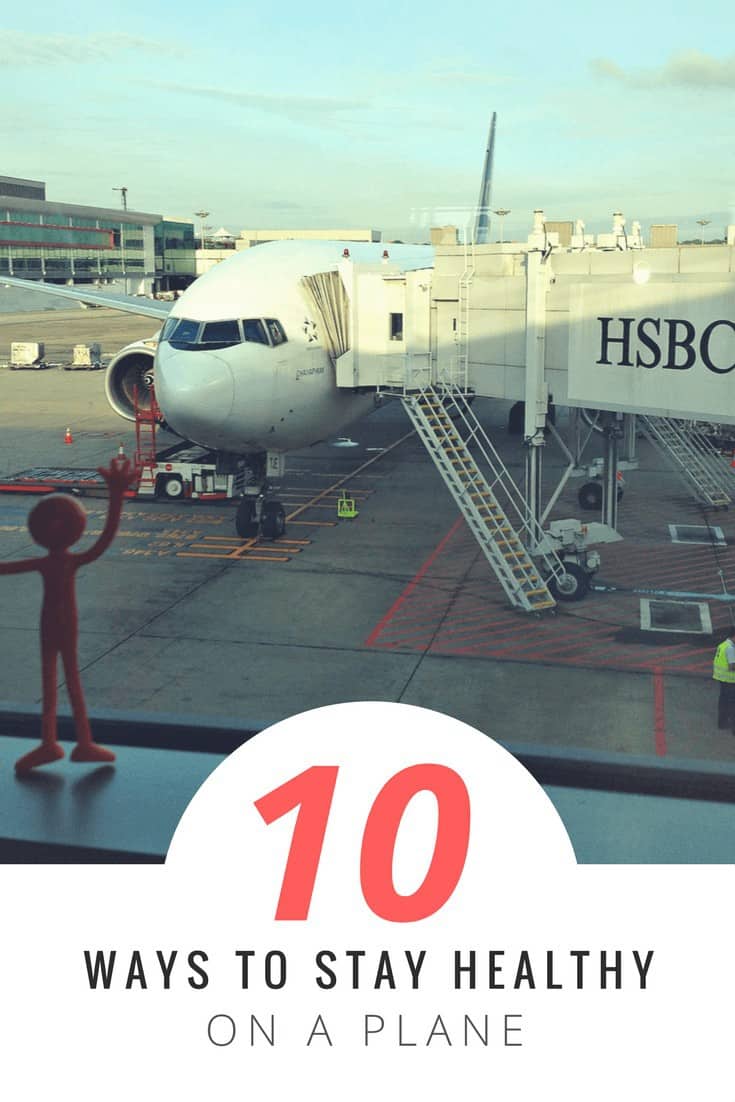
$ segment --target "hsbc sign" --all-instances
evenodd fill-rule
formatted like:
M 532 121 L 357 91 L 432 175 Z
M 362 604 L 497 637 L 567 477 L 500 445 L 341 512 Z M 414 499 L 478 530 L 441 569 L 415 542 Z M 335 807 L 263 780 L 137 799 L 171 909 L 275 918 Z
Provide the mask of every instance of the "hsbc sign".
M 652 368 L 660 367 L 665 370 L 690 370 L 699 360 L 709 370 L 719 374 L 727 374 L 735 369 L 735 322 L 728 319 L 718 319 L 709 323 L 700 334 L 693 323 L 684 318 L 644 318 L 599 316 L 597 320 L 600 326 L 600 355 L 596 362 L 601 365 L 616 362 L 621 366 Z M 713 357 L 713 346 L 722 329 L 726 329 L 731 345 L 728 355 L 718 365 Z
M 735 283 L 697 283 L 658 283 L 641 287 L 630 283 L 580 284 L 570 287 L 568 396 L 569 404 L 628 411 L 735 422 L 735 354 Z

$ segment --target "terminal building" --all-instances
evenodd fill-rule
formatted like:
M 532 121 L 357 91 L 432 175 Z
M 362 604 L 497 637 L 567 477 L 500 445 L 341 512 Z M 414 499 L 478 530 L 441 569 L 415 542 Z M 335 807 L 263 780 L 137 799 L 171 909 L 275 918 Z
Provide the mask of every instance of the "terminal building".
M 194 222 L 166 220 L 162 215 L 116 208 L 97 207 L 47 200 L 45 182 L 0 176 L 0 272 L 20 278 L 72 284 L 88 283 L 111 284 L 129 294 L 146 294 L 185 287 L 194 278 L 195 266 Z
M 214 265 L 227 258 L 229 252 L 276 240 L 300 240 L 381 241 L 380 231 L 369 229 L 300 229 L 242 230 L 237 236 L 222 229 L 206 237 L 203 226 L 196 241 L 193 221 L 168 219 L 159 214 L 117 208 L 97 207 L 47 200 L 45 182 L 0 175 L 0 277 L 3 273 L 20 278 L 72 284 L 114 285 L 115 290 L 130 294 L 146 294 L 181 290 Z

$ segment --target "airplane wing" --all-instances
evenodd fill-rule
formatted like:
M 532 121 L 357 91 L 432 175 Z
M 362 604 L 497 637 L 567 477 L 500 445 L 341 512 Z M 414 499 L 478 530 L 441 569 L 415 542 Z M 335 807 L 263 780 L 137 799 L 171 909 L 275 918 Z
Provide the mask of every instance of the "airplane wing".
M 160 302 L 136 296 L 110 295 L 98 291 L 21 279 L 2 274 L 0 278 L 0 295 L 4 286 L 22 289 L 50 295 L 96 306 L 106 307 L 120 311 L 161 320 L 167 317 L 173 304 L 172 302 Z

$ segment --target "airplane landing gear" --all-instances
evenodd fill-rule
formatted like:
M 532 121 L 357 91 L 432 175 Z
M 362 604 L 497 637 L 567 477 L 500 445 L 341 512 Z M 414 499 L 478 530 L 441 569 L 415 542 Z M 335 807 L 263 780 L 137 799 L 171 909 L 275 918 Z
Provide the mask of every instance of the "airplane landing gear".
M 285 516 L 285 512 L 281 503 L 277 501 L 268 501 L 263 503 L 261 510 L 260 525 L 261 535 L 267 539 L 276 539 L 284 534 L 286 529 Z
M 284 535 L 286 530 L 286 522 L 285 511 L 281 502 L 266 496 L 272 485 L 271 479 L 284 477 L 285 461 L 283 453 L 264 452 L 246 456 L 246 460 L 248 471 L 247 488 L 239 503 L 235 520 L 236 531 L 242 539 L 252 539 L 260 535 L 263 539 L 274 540 Z
M 237 509 L 235 521 L 235 527 L 238 535 L 244 539 L 254 538 L 258 533 L 259 524 L 256 515 L 256 509 L 255 502 L 250 497 L 243 497 L 240 501 Z
M 242 539 L 253 539 L 260 533 L 263 538 L 272 540 L 284 535 L 286 530 L 285 511 L 282 504 L 278 501 L 270 500 L 261 502 L 259 511 L 255 499 L 246 496 L 242 498 L 238 506 L 235 521 L 236 532 Z

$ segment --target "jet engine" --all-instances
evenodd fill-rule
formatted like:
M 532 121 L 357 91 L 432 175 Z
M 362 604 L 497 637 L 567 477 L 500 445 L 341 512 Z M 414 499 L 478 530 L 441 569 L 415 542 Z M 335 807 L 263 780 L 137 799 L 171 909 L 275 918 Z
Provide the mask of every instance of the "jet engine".
M 124 348 L 113 357 L 107 368 L 105 383 L 106 396 L 108 401 L 117 414 L 132 422 L 135 418 L 135 399 L 136 389 L 139 408 L 146 409 L 150 407 L 150 396 L 153 379 L 154 358 L 158 342 L 158 334 L 153 338 L 134 342 Z

